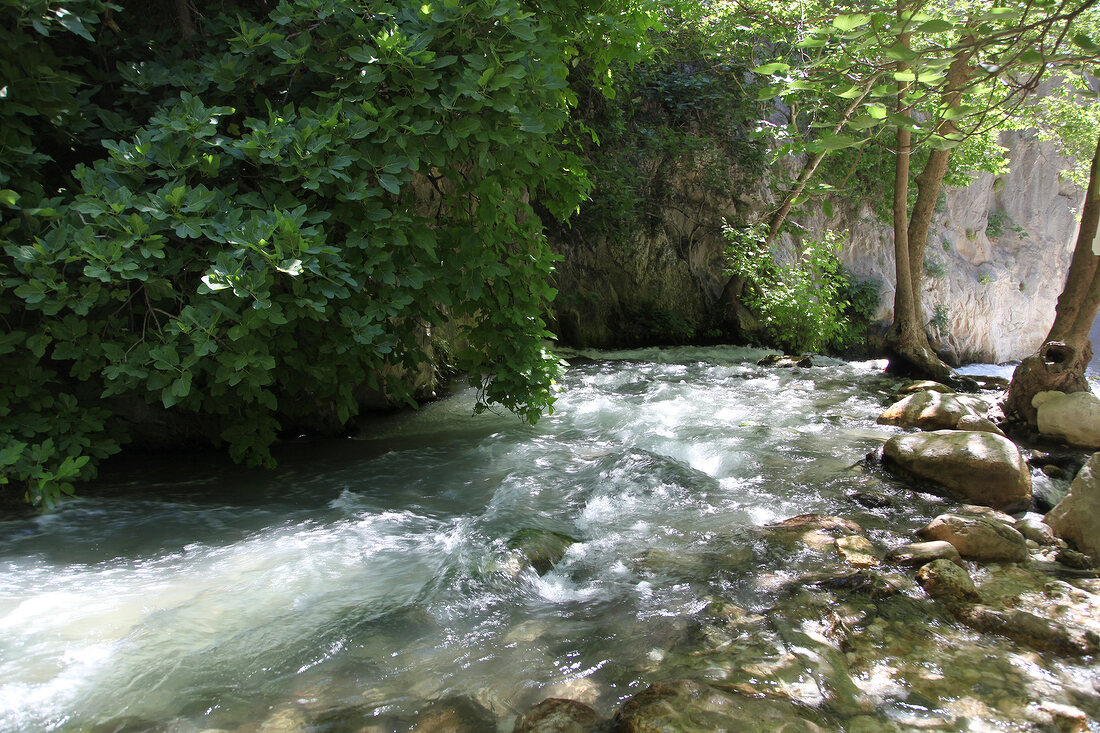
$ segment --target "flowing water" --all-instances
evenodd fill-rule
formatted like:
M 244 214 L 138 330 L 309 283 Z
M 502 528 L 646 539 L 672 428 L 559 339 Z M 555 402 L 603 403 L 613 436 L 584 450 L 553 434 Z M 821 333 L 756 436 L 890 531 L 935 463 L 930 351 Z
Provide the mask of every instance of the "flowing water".
M 854 519 L 880 550 L 912 540 L 912 531 L 954 504 L 862 466 L 860 460 L 898 430 L 873 424 L 897 382 L 881 374 L 881 364 L 822 360 L 813 368 L 771 369 L 754 365 L 761 351 L 679 348 L 574 359 L 555 413 L 532 428 L 506 415 L 471 416 L 472 392 L 462 390 L 417 412 L 376 422 L 358 439 L 289 445 L 274 472 L 248 471 L 212 458 L 190 457 L 113 469 L 102 484 L 47 515 L 0 522 L 0 730 L 408 730 L 440 705 L 506 732 L 517 714 L 548 695 L 579 698 L 605 713 L 652 681 L 686 676 L 786 696 L 817 707 L 826 725 L 855 730 L 1033 730 L 1026 713 L 1045 700 L 1078 705 L 1096 716 L 1096 661 L 1049 658 L 1008 640 L 977 635 L 954 624 L 898 574 L 899 594 L 851 593 L 834 546 L 795 541 L 764 526 L 812 511 Z M 540 576 L 514 549 L 516 534 L 535 528 L 576 538 L 551 570 Z

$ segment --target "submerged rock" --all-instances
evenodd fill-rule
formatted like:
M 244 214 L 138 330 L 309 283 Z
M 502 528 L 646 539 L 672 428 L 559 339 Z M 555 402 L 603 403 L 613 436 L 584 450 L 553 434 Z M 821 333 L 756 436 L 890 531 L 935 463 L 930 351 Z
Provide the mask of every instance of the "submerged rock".
M 575 543 L 575 539 L 565 534 L 549 530 L 529 528 L 518 531 L 508 542 L 510 548 L 517 551 L 536 571 L 540 575 L 547 573 L 561 560 L 570 546 Z
M 938 517 L 916 533 L 922 538 L 949 542 L 957 549 L 962 557 L 981 561 L 1004 562 L 1025 562 L 1028 558 L 1026 539 L 1019 532 L 1003 523 L 985 517 L 945 514 Z
M 442 699 L 434 703 L 421 713 L 414 724 L 409 730 L 413 733 L 482 733 L 487 730 L 495 730 L 496 720 L 490 711 L 472 700 L 462 697 Z
M 769 354 L 756 362 L 758 366 L 778 367 L 783 368 L 801 367 L 806 368 L 814 366 L 812 359 L 808 356 L 800 357 L 785 355 Z
M 1016 445 L 1007 439 L 990 433 L 943 430 L 934 432 L 893 436 L 884 446 L 883 455 L 886 466 L 898 473 L 933 482 L 968 502 L 1001 508 L 1025 508 L 1031 502 L 1031 479 L 1029 470 Z
M 547 698 L 526 711 L 516 722 L 513 733 L 591 733 L 601 727 L 604 719 L 591 707 L 575 700 L 559 698 Z
M 959 606 L 951 608 L 958 619 L 977 631 L 1002 635 L 1037 649 L 1072 656 L 1082 656 L 1096 653 L 1100 648 L 1100 640 L 1095 633 L 1069 629 L 1052 621 L 1018 609 L 997 610 L 985 605 Z
M 861 535 L 846 535 L 834 541 L 837 551 L 848 564 L 858 568 L 866 568 L 873 567 L 879 564 L 879 552 L 868 539 Z
M 971 408 L 953 394 L 944 394 L 933 391 L 922 391 L 913 394 L 887 408 L 876 421 L 880 424 L 919 428 L 925 430 L 954 429 L 963 416 L 975 414 Z
M 941 600 L 975 602 L 981 600 L 973 581 L 965 569 L 946 559 L 938 559 L 921 567 L 917 574 L 917 581 L 931 597 Z
M 809 719 L 811 712 L 789 701 L 756 698 L 720 690 L 707 684 L 690 680 L 678 680 L 653 684 L 624 703 L 613 719 L 610 729 L 611 733 L 699 733 L 703 731 L 736 731 L 740 733 L 807 733 L 827 730 Z
M 940 540 L 907 544 L 889 551 L 885 557 L 886 562 L 908 567 L 922 566 L 928 563 L 938 560 L 946 560 L 962 567 L 963 562 L 958 550 L 951 543 Z
M 1039 392 L 1031 402 L 1037 409 L 1037 425 L 1041 435 L 1062 440 L 1073 445 L 1081 446 L 1095 450 L 1100 448 L 1100 399 L 1091 392 L 1077 392 L 1068 394 L 1058 391 Z
M 1048 513 L 1044 521 L 1050 526 L 1057 535 L 1073 543 L 1077 549 L 1091 555 L 1093 559 L 1100 559 L 1100 453 L 1094 453 L 1072 482 L 1069 493 L 1057 506 Z

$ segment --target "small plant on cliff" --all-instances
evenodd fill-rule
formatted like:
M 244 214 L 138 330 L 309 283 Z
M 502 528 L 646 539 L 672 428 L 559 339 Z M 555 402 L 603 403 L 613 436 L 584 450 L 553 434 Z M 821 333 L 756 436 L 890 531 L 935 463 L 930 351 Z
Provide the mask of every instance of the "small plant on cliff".
M 760 318 L 764 334 L 770 342 L 794 353 L 847 347 L 858 338 L 848 311 L 851 303 L 842 296 L 851 291 L 851 283 L 838 258 L 841 239 L 839 234 L 827 230 L 821 240 L 805 238 L 794 261 L 789 264 L 777 262 L 767 247 L 762 225 L 739 229 L 727 225 L 724 230 L 729 244 L 726 251 L 730 274 L 737 275 L 749 282 L 741 301 Z

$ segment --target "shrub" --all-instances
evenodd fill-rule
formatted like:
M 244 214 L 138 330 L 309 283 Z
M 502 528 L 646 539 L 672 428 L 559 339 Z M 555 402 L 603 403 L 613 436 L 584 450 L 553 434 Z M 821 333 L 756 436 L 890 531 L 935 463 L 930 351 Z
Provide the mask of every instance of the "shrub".
M 857 341 L 859 329 L 848 310 L 853 304 L 848 298 L 855 291 L 860 298 L 859 309 L 865 313 L 873 312 L 874 306 L 870 304 L 871 283 L 859 286 L 855 290 L 838 257 L 841 239 L 835 232 L 827 231 L 821 240 L 805 238 L 793 263 L 779 264 L 768 249 L 762 225 L 739 229 L 727 225 L 724 231 L 729 244 L 726 251 L 730 272 L 750 282 L 741 299 L 759 318 L 765 335 L 770 342 L 792 353 L 799 353 L 846 347 Z M 877 287 L 874 299 L 877 305 Z

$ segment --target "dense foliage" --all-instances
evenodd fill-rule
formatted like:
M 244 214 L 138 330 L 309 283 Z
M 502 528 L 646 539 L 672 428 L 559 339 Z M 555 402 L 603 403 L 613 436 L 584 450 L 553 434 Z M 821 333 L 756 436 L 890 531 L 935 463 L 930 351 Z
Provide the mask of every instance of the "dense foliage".
M 759 317 L 763 334 L 768 342 L 794 354 L 844 349 L 859 343 L 870 316 L 877 305 L 877 287 L 874 282 L 854 280 L 841 264 L 839 255 L 842 239 L 836 232 L 826 231 L 821 239 L 805 237 L 790 262 L 782 262 L 770 251 L 763 225 L 742 228 L 726 227 L 725 233 L 730 245 L 727 250 L 731 273 L 749 282 L 741 300 Z
M 0 479 L 34 502 L 50 504 L 128 438 L 122 418 L 139 409 L 196 415 L 204 431 L 250 462 L 269 463 L 269 446 L 281 431 L 309 421 L 343 425 L 357 412 L 362 389 L 384 390 L 391 399 L 407 399 L 433 337 L 445 327 L 457 366 L 470 372 L 481 390 L 480 408 L 496 402 L 532 421 L 552 403 L 557 363 L 541 346 L 553 258 L 529 202 L 535 193 L 550 213 L 563 218 L 575 209 L 589 188 L 566 125 L 575 97 L 567 77 L 579 58 L 607 88 L 610 60 L 639 58 L 650 15 L 622 2 L 449 0 L 427 3 L 296 0 L 204 3 L 2 0 L 0 38 L 7 50 L 0 64 L 0 283 L 0 373 Z

